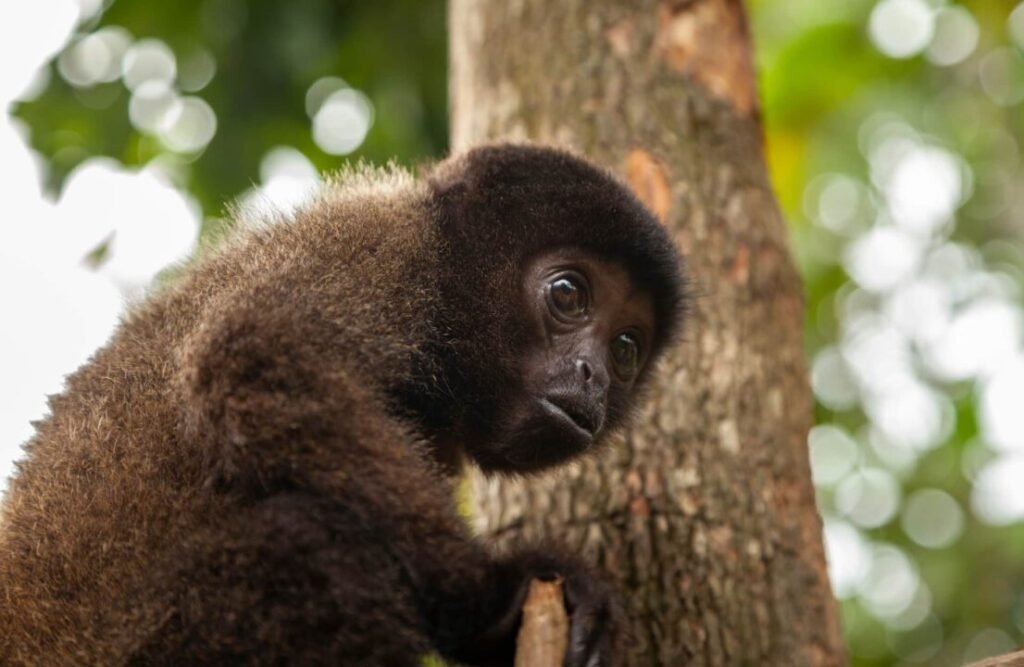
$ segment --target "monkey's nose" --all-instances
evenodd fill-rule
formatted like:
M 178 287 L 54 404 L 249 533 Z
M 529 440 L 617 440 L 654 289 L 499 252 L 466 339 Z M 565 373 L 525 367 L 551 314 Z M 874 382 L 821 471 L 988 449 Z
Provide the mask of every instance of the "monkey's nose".
M 607 371 L 604 366 L 584 356 L 579 358 L 575 362 L 575 366 L 577 373 L 578 380 L 588 393 L 603 394 L 608 388 L 610 379 Z

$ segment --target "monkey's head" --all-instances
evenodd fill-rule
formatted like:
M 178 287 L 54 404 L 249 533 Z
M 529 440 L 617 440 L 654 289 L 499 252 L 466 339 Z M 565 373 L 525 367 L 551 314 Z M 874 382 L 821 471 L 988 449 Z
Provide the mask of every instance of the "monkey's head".
M 483 470 L 525 472 L 546 468 L 592 449 L 622 425 L 650 373 L 653 363 L 680 327 L 686 297 L 680 259 L 662 225 L 617 179 L 590 164 L 560 150 L 526 145 L 495 145 L 474 150 L 439 165 L 430 177 L 442 247 L 441 325 L 446 341 L 441 347 L 439 381 L 422 417 L 431 436 L 457 443 Z

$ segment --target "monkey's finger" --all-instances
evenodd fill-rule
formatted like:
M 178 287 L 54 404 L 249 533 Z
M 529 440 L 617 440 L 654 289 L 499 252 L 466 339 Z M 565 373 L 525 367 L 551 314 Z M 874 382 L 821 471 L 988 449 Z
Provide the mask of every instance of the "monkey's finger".
M 581 607 L 576 610 L 571 621 L 569 645 L 566 655 L 565 663 L 566 667 L 589 667 L 592 663 L 592 659 L 596 652 L 598 626 L 596 620 L 594 610 L 586 607 Z

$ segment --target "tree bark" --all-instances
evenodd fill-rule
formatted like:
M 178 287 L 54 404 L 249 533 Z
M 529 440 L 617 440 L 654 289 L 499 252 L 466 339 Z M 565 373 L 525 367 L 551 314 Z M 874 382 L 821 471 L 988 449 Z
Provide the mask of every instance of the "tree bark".
M 570 146 L 619 172 L 667 225 L 686 257 L 698 294 L 683 342 L 667 356 L 639 422 L 602 458 L 581 463 L 558 475 L 524 481 L 472 480 L 477 529 L 501 543 L 552 537 L 584 552 L 615 578 L 624 594 L 632 637 L 626 665 L 844 665 L 835 603 L 830 592 L 805 443 L 812 407 L 803 355 L 801 285 L 788 250 L 785 227 L 767 179 L 746 18 L 740 0 L 450 0 L 450 25 L 452 142 L 454 150 L 495 138 L 528 139 Z
M 980 661 L 972 663 L 966 667 L 1024 667 L 1024 650 L 1012 653 L 993 657 Z

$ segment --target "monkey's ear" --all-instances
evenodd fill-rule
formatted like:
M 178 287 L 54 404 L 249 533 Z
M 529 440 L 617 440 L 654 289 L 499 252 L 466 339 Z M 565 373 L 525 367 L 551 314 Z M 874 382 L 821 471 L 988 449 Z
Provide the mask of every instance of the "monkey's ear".
M 470 190 L 470 186 L 464 169 L 459 169 L 447 164 L 443 164 L 430 174 L 428 181 L 433 195 L 440 200 L 462 199 Z
M 458 200 L 463 198 L 476 188 L 473 186 L 475 168 L 471 160 L 471 153 L 451 157 L 438 163 L 432 167 L 426 179 L 434 196 L 442 200 Z
M 469 211 L 482 209 L 474 209 L 474 193 L 472 185 L 461 171 L 452 170 L 431 178 L 430 185 L 438 216 L 437 221 L 442 230 L 442 234 L 450 241 L 460 237 L 467 232 L 472 221 L 469 215 Z

